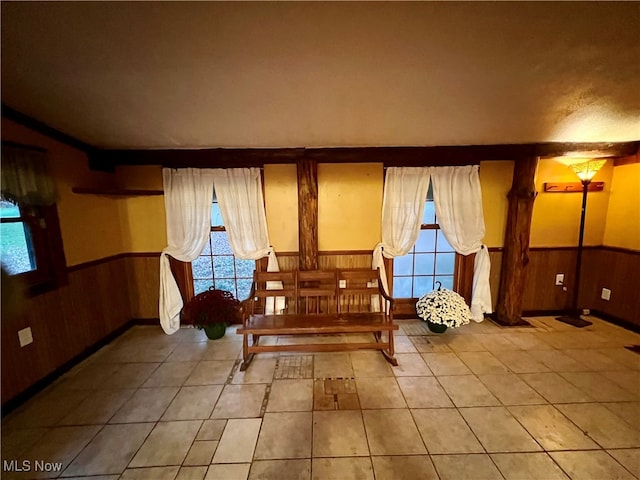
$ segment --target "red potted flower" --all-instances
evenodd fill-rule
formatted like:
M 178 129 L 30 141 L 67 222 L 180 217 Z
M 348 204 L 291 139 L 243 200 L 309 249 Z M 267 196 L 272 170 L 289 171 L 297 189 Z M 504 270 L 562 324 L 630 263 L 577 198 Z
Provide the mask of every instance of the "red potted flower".
M 237 323 L 241 316 L 241 303 L 234 297 L 232 293 L 224 290 L 217 290 L 212 287 L 210 289 L 195 296 L 184 306 L 181 312 L 181 323 L 192 325 L 199 329 L 203 329 L 209 339 L 217 339 L 223 337 L 227 327 L 233 323 Z

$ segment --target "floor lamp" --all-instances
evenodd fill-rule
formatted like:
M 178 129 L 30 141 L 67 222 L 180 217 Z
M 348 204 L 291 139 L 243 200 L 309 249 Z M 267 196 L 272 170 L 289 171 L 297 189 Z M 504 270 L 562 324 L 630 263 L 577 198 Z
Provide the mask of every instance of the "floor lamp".
M 606 163 L 606 159 L 595 159 L 587 161 L 580 161 L 576 163 L 570 163 L 569 166 L 576 174 L 580 178 L 582 185 L 582 204 L 580 225 L 578 247 L 576 261 L 575 278 L 571 309 L 567 315 L 556 317 L 557 320 L 578 327 L 583 327 L 593 324 L 581 318 L 582 310 L 578 308 L 578 302 L 583 244 L 587 202 L 587 197 L 589 186 L 593 177 L 602 167 Z

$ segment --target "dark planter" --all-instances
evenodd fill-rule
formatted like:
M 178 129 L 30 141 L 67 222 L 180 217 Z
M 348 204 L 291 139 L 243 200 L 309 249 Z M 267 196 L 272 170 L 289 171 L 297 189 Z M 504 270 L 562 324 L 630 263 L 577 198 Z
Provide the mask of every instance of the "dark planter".
M 447 326 L 443 324 L 439 324 L 431 322 L 427 320 L 427 323 L 429 330 L 435 333 L 443 333 L 447 330 Z
M 208 325 L 203 325 L 202 327 L 206 335 L 209 339 L 213 340 L 221 338 L 225 335 L 226 331 L 226 324 L 222 323 L 215 323 Z

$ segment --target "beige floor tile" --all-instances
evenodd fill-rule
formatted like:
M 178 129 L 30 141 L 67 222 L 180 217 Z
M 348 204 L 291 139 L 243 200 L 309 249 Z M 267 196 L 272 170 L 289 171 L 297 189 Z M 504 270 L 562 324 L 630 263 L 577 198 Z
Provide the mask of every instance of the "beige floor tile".
M 359 397 L 361 408 L 366 409 L 397 408 L 406 408 L 406 403 L 395 378 L 391 377 L 374 378 L 374 377 L 356 378 L 357 393 Z
M 185 458 L 201 426 L 202 421 L 197 420 L 192 421 L 166 422 L 159 422 L 153 430 L 129 465 L 130 468 L 169 465 L 181 465 Z
M 602 405 L 596 404 L 568 404 L 564 405 L 555 405 L 561 412 L 599 444 L 605 448 L 625 448 L 640 447 L 640 431 L 635 429 L 615 415 Z
M 66 390 L 61 390 L 45 391 L 35 397 L 6 418 L 2 419 L 2 428 L 9 430 L 13 428 L 29 428 L 51 426 L 56 424 L 86 398 L 91 394 L 91 391 L 85 390 Z
M 226 427 L 227 420 L 223 419 L 217 419 L 215 420 L 205 420 L 202 425 L 200 429 L 196 438 L 196 441 L 212 440 L 218 441 L 221 437 L 225 427 Z
M 595 400 L 580 389 L 579 389 L 555 372 L 542 373 L 520 374 L 519 378 L 523 380 L 549 402 L 555 403 L 591 402 Z
M 351 362 L 353 367 L 354 375 L 356 378 L 361 377 L 388 377 L 393 376 L 391 368 L 384 358 L 381 353 L 374 351 L 359 351 L 350 353 Z
M 552 371 L 555 372 L 572 372 L 589 371 L 590 369 L 579 362 L 558 350 L 531 350 L 530 353 L 536 360 L 542 363 Z
M 640 431 L 640 402 L 618 402 L 614 403 L 603 403 L 601 404 L 611 411 L 613 413 L 636 429 Z
M 132 468 L 125 470 L 119 480 L 174 480 L 178 473 L 180 467 L 176 466 L 169 467 L 162 467 L 140 468 Z
M 0 451 L 3 460 L 18 458 L 28 449 L 44 436 L 50 429 L 46 427 L 25 429 L 17 429 L 9 430 L 5 429 L 3 424 L 1 433 L 2 433 L 1 447 Z
M 437 378 L 441 385 L 457 407 L 489 406 L 500 405 L 499 400 L 495 398 L 487 388 L 482 384 L 478 378 L 472 375 L 461 375 L 459 376 L 444 376 Z
M 344 378 L 353 377 L 353 369 L 350 356 L 348 352 L 332 352 L 330 353 L 316 353 L 314 356 L 314 378 Z
M 198 342 L 196 343 L 185 343 L 176 345 L 169 357 L 167 358 L 166 362 L 200 362 L 209 348 L 208 342 Z
M 211 465 L 209 468 L 205 477 L 205 480 L 247 480 L 248 478 L 249 472 L 251 465 L 250 463 L 239 463 L 241 464 Z
M 590 370 L 598 371 L 611 370 L 616 370 L 620 369 L 620 364 L 609 357 L 593 349 L 569 349 L 562 352 L 588 368 Z
M 98 476 L 93 476 L 71 477 L 65 477 L 64 476 L 65 480 L 118 480 L 122 477 L 119 475 L 100 475 Z
M 432 373 L 419 353 L 400 353 L 395 355 L 399 365 L 391 369 L 396 377 L 412 376 L 416 377 L 421 376 L 432 376 Z
M 240 355 L 242 348 L 240 343 L 232 342 L 220 343 L 212 342 L 215 344 L 206 349 L 202 357 L 202 360 L 236 360 Z
M 431 457 L 439 476 L 440 480 L 503 480 L 502 476 L 487 454 L 473 454 L 471 455 L 434 455 Z
M 223 387 L 222 385 L 210 385 L 206 386 L 198 386 L 182 387 L 169 406 L 160 420 L 164 421 L 190 420 L 199 419 L 207 419 L 209 418 Z
M 612 456 L 622 465 L 634 475 L 640 479 L 640 449 L 618 449 L 616 450 L 606 450 Z
M 424 353 L 422 355 L 429 368 L 435 376 L 448 375 L 467 375 L 473 373 L 469 369 L 458 357 L 455 353 Z
M 505 405 L 517 405 L 540 404 L 547 403 L 545 399 L 529 386 L 513 374 L 501 374 L 497 375 L 479 375 L 478 377 L 491 393 L 495 396 Z
M 414 345 L 409 337 L 404 335 L 394 335 L 394 348 L 396 353 L 418 353 L 418 351 Z
M 311 477 L 311 459 L 295 459 L 291 460 L 267 460 L 253 461 L 249 476 L 249 480 L 309 480 Z
M 358 457 L 356 458 L 314 458 L 312 461 L 312 480 L 374 480 L 374 475 L 370 457 Z
M 505 453 L 503 454 L 490 454 L 491 457 L 506 480 L 570 480 L 555 463 L 549 455 L 545 453 Z
M 203 465 L 209 465 L 219 442 L 217 441 L 195 441 L 192 445 L 182 465 L 194 466 Z
M 276 368 L 274 374 L 274 379 L 280 380 L 285 379 L 313 379 L 313 364 L 314 356 L 311 354 L 289 354 L 287 355 L 280 355 L 277 359 Z
M 460 412 L 487 452 L 491 453 L 504 452 L 531 452 L 543 450 L 540 446 L 508 411 L 505 407 L 478 407 L 476 408 L 461 408 Z
M 637 371 L 640 370 L 640 356 L 626 348 L 607 348 L 605 349 L 599 349 L 595 351 L 600 353 L 614 360 L 618 366 L 615 370 L 619 370 L 624 367 Z M 626 344 L 632 344 L 635 342 L 630 341 L 622 343 Z M 640 343 L 639 341 L 634 343 Z
M 640 371 L 632 370 L 627 370 L 623 371 L 601 371 L 600 374 L 624 389 L 636 395 L 640 400 Z
M 517 346 L 521 350 L 548 350 L 553 348 L 552 346 L 544 342 L 541 338 L 537 337 L 531 333 L 522 332 L 514 333 L 507 332 L 502 334 L 502 336 L 508 339 L 512 343 Z
M 484 453 L 483 448 L 459 412 L 453 408 L 439 409 L 415 409 L 411 411 L 416 424 L 429 453 L 434 454 L 473 453 Z
M 453 407 L 454 405 L 436 378 L 432 377 L 398 377 L 397 382 L 407 403 L 410 408 L 430 408 Z
M 119 474 L 123 472 L 154 426 L 154 423 L 135 423 L 137 424 L 106 425 L 75 459 L 64 472 L 64 476 L 98 475 L 107 474 Z
M 262 421 L 259 417 L 250 419 L 230 419 L 227 423 L 213 458 L 212 463 L 249 463 L 252 461 Z M 210 472 L 207 472 L 208 477 Z
M 428 455 L 418 455 L 414 456 L 380 456 L 372 457 L 372 462 L 376 480 L 439 480 L 434 467 Z
M 586 393 L 598 402 L 612 402 L 633 401 L 638 400 L 638 396 L 622 388 L 599 373 L 593 372 L 566 372 L 561 373 L 562 377 Z
M 101 384 L 100 388 L 107 389 L 131 389 L 140 387 L 151 375 L 155 370 L 159 367 L 160 363 L 125 363 L 114 374 L 110 376 Z
M 603 451 L 574 451 L 572 452 L 551 452 L 550 455 L 572 479 L 634 480 L 634 476 L 625 469 L 613 458 Z
M 202 385 L 223 384 L 228 380 L 231 370 L 234 365 L 234 360 L 214 360 L 212 361 L 203 361 L 199 362 L 185 382 L 185 385 Z
M 313 411 L 313 457 L 344 457 L 369 456 L 369 450 L 361 412 L 356 410 L 344 411 Z
M 137 390 L 133 396 L 129 398 L 111 419 L 108 423 L 124 423 L 145 422 L 158 421 L 179 390 L 179 387 L 162 387 L 158 388 L 144 388 Z
M 305 458 L 311 457 L 312 441 L 312 412 L 283 412 L 281 413 L 265 413 L 254 457 L 256 459 L 282 459 Z
M 527 373 L 550 372 L 549 368 L 537 360 L 527 351 L 499 351 L 492 354 L 505 365 L 514 373 Z
M 181 467 L 175 480 L 203 480 L 207 472 L 208 466 L 198 466 L 194 467 Z
M 302 411 L 311 411 L 313 406 L 313 379 L 300 379 L 298 380 L 275 380 L 272 384 L 266 411 L 271 412 Z
M 481 343 L 479 334 L 469 334 L 465 335 L 453 335 L 448 337 L 448 345 L 451 350 L 457 353 L 464 352 L 472 352 L 487 351 L 486 347 Z
M 28 474 L 29 478 L 47 478 L 60 475 L 80 451 L 89 443 L 99 430 L 100 426 L 87 426 L 57 427 L 48 431 L 19 458 L 7 458 L 3 451 L 3 458 L 8 461 L 17 460 L 19 465 L 24 466 L 23 462 L 29 462 L 31 469 Z M 35 465 L 37 461 L 49 462 L 55 464 L 61 464 L 55 466 L 51 473 L 36 469 Z M 23 475 L 18 478 L 25 478 Z
M 415 336 L 407 337 L 411 341 L 415 348 L 420 353 L 450 353 L 453 351 L 449 348 L 448 343 L 453 336 L 440 337 L 428 335 L 422 335 L 420 336 Z
M 276 358 L 256 358 L 251 363 L 249 367 L 246 371 L 242 372 L 238 369 L 235 374 L 232 381 L 233 384 L 264 384 L 273 382 L 274 373 L 276 366 Z
M 457 355 L 466 364 L 473 373 L 478 374 L 494 374 L 509 373 L 509 369 L 490 352 L 462 352 Z
M 247 384 L 245 385 L 225 385 L 221 395 L 210 418 L 252 418 L 259 417 L 266 389 L 266 384 Z
M 107 423 L 116 412 L 133 394 L 136 391 L 132 389 L 119 390 L 103 390 L 95 391 L 59 422 L 59 425 L 76 425 L 99 424 Z
M 92 390 L 101 388 L 105 381 L 120 368 L 120 364 L 113 364 L 94 363 L 83 365 L 75 371 L 69 372 L 69 376 L 65 378 L 61 386 L 70 389 Z
M 173 362 L 171 363 L 164 363 L 158 367 L 142 386 L 142 388 L 172 386 L 182 386 L 197 364 L 197 362 Z
M 419 433 L 408 409 L 388 409 L 384 410 L 362 410 L 371 455 L 404 455 L 423 454 L 427 453 Z
M 551 405 L 541 405 L 537 406 L 519 406 L 507 407 L 509 411 L 524 427 L 546 451 L 556 450 L 583 449 L 597 449 L 599 447 L 559 411 Z

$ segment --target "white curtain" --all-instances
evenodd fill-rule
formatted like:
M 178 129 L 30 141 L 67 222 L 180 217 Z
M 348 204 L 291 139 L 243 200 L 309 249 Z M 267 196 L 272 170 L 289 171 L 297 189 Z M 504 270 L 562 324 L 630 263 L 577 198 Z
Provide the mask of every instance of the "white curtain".
M 239 168 L 237 169 L 213 169 L 214 186 L 222 217 L 228 237 L 230 245 L 235 256 L 242 259 L 256 260 L 268 256 L 267 272 L 275 272 L 279 271 L 277 259 L 269 241 L 262 189 L 260 168 Z M 279 296 L 274 307 L 272 298 L 267 304 L 267 313 L 283 310 L 284 299 Z M 267 289 L 282 289 L 281 282 L 268 282 Z
M 482 243 L 485 231 L 479 175 L 479 166 L 445 167 L 432 167 L 430 171 L 433 182 L 433 196 L 438 223 L 447 240 L 457 253 L 464 255 L 475 254 L 473 285 L 471 307 L 472 319 L 480 323 L 484 318 L 484 313 L 492 313 L 492 304 L 489 284 L 490 264 L 488 250 Z
M 406 255 L 411 249 L 417 240 L 419 234 L 430 177 L 429 169 L 422 167 L 389 167 L 386 172 L 383 197 L 382 220 L 382 242 L 377 245 L 373 252 L 373 269 L 379 268 L 383 288 L 385 292 L 389 292 L 388 282 L 384 265 L 383 257 L 390 258 Z
M 159 309 L 160 323 L 166 334 L 174 334 L 179 328 L 179 315 L 183 305 L 183 300 L 170 268 L 169 255 L 182 262 L 190 262 L 196 259 L 202 251 L 209 237 L 211 221 L 211 206 L 213 195 L 213 169 L 181 169 L 175 170 L 164 168 L 163 173 L 164 196 L 165 202 L 168 246 L 162 251 L 160 259 L 160 278 Z

